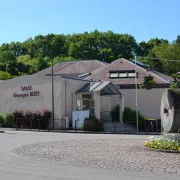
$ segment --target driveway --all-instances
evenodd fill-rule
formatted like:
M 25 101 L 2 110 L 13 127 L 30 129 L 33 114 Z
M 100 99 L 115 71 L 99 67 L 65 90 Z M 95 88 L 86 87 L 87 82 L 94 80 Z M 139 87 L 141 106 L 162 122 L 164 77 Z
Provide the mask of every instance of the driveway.
M 139 169 L 133 169 L 129 171 L 124 169 L 113 169 L 104 167 L 98 168 L 101 166 L 94 167 L 93 161 L 88 158 L 87 162 L 83 164 L 78 162 L 79 158 L 82 162 L 86 161 L 85 157 L 91 156 L 89 150 L 84 157 L 83 153 L 82 156 L 74 155 L 75 158 L 77 158 L 77 166 L 76 161 L 72 161 L 68 163 L 64 163 L 67 158 L 66 155 L 73 157 L 72 150 L 74 147 L 77 152 L 82 151 L 78 144 L 82 144 L 84 148 L 82 152 L 86 151 L 89 142 L 92 146 L 88 149 L 93 148 L 92 152 L 96 154 L 99 153 L 92 144 L 102 141 L 103 145 L 107 143 L 110 144 L 114 141 L 119 142 L 123 141 L 132 142 L 134 141 L 143 142 L 149 137 L 147 136 L 139 135 L 111 135 L 97 134 L 99 135 L 91 134 L 50 133 L 40 132 L 34 132 L 12 131 L 11 133 L 7 131 L 6 133 L 0 133 L 0 180 L 93 180 L 91 179 L 98 180 L 100 179 L 105 180 L 112 180 L 116 179 L 131 180 L 158 180 L 156 179 L 162 180 L 167 179 L 171 180 L 176 179 L 180 179 L 180 174 L 176 173 L 159 172 L 153 171 L 154 172 L 145 171 L 136 171 Z M 47 151 L 45 150 L 53 152 L 57 154 L 64 154 L 58 159 L 54 158 L 54 155 L 48 156 L 43 152 Z M 57 149 L 58 146 L 65 149 Z M 109 152 L 110 148 L 104 149 Z M 51 161 L 50 157 L 54 160 L 58 161 Z M 51 148 L 55 146 L 56 150 Z M 19 151 L 15 153 L 15 149 Z M 30 156 L 27 155 L 30 151 Z M 126 154 L 128 155 L 128 151 Z M 63 163 L 59 163 L 62 161 Z M 91 162 L 92 164 L 88 164 Z M 83 166 L 87 164 L 87 166 Z

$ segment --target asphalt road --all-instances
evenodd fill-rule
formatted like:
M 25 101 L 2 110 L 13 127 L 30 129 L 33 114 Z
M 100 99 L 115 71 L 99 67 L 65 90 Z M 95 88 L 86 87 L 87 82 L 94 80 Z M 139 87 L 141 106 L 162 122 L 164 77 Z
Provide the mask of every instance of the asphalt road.
M 180 174 L 172 174 L 157 172 L 143 172 L 121 171 L 114 171 L 106 169 L 91 168 L 83 167 L 77 167 L 68 165 L 62 165 L 54 163 L 50 163 L 45 161 L 39 160 L 35 160 L 28 157 L 16 155 L 16 154 L 12 152 L 15 148 L 20 146 L 34 143 L 38 143 L 52 141 L 72 140 L 87 139 L 112 139 L 116 138 L 125 139 L 129 138 L 131 139 L 135 138 L 142 139 L 146 139 L 148 136 L 122 135 L 107 135 L 73 134 L 54 133 L 34 132 L 26 132 L 16 131 L 13 133 L 8 133 L 10 132 L 0 134 L 0 180 L 101 180 L 112 180 L 116 179 L 121 180 L 166 180 L 180 179 Z

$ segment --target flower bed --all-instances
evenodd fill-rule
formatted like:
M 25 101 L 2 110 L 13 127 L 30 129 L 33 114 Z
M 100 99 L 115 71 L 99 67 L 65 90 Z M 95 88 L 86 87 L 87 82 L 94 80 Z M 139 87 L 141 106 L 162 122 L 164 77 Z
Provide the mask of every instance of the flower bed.
M 171 151 L 179 151 L 180 153 L 180 135 L 178 134 L 166 134 L 168 135 L 164 135 L 157 138 L 158 137 L 153 137 L 153 136 L 147 139 L 149 140 L 145 141 L 145 146 L 148 148 L 158 149 L 162 150 Z

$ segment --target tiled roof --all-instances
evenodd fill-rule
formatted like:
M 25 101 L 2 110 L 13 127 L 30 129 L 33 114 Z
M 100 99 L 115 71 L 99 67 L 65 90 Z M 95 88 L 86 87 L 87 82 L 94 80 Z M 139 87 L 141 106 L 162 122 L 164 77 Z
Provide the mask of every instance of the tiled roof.
M 110 81 L 117 85 L 126 85 L 135 84 L 135 78 L 109 78 L 109 71 L 117 70 L 134 70 L 136 65 L 132 62 L 122 58 L 120 59 L 115 61 L 110 64 L 106 63 L 96 60 L 82 60 L 66 62 L 61 63 L 54 66 L 54 74 L 55 76 L 68 77 L 79 78 L 79 79 L 101 81 Z M 156 83 L 157 84 L 170 84 L 170 81 L 174 79 L 166 75 L 161 73 L 154 70 L 148 70 L 142 67 L 137 65 L 137 72 L 138 74 L 137 83 L 140 84 L 143 82 L 143 77 L 149 75 L 153 76 Z M 51 75 L 52 71 L 52 67 L 50 67 L 37 73 L 34 75 Z
M 78 61 L 69 65 L 64 68 L 59 70 L 54 73 L 55 75 L 68 74 L 80 74 L 89 73 L 100 68 L 105 66 L 105 64 L 99 61 L 95 60 L 85 60 L 83 61 Z
M 72 61 L 68 62 L 64 62 L 60 63 L 54 65 L 54 72 L 59 71 L 59 70 L 64 68 L 76 62 L 77 61 Z M 52 72 L 52 66 L 50 67 L 45 69 L 34 74 L 37 75 L 45 75 L 53 73 Z
M 124 84 L 135 84 L 135 78 L 109 78 L 109 71 L 128 70 L 135 70 L 135 64 L 132 62 L 122 58 L 120 59 L 115 61 L 109 65 L 105 67 L 105 68 L 90 76 L 85 79 L 88 79 L 106 81 L 110 81 L 117 85 Z M 137 72 L 138 74 L 137 83 L 140 84 L 143 82 L 143 77 L 149 75 L 153 76 L 154 77 L 154 81 L 158 84 L 168 84 L 169 82 L 167 78 L 168 77 L 167 75 L 166 79 L 162 77 L 162 73 L 160 77 L 157 72 L 149 71 L 147 71 L 147 70 L 139 66 L 137 66 Z
M 77 61 L 73 61 L 60 63 L 55 65 L 54 68 L 54 75 L 65 76 L 66 76 L 70 77 L 72 74 L 72 77 L 75 77 L 85 73 L 90 73 L 94 71 L 99 69 L 100 68 L 104 67 L 107 63 L 102 62 L 97 60 L 79 60 Z M 52 67 L 50 67 L 48 68 L 43 70 L 35 74 L 36 75 L 51 75 L 52 71 Z

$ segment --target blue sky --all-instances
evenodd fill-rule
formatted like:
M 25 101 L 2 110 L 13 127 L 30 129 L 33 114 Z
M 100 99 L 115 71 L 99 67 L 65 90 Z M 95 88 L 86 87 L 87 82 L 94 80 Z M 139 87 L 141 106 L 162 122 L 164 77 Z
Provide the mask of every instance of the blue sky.
M 44 35 L 49 33 L 64 34 L 80 33 L 86 31 L 90 32 L 96 29 L 100 31 L 104 31 L 111 30 L 118 33 L 127 33 L 133 35 L 136 39 L 139 42 L 143 40 L 147 41 L 151 38 L 155 37 L 168 39 L 170 41 L 175 40 L 180 30 L 180 25 L 179 21 L 180 13 L 179 9 L 180 5 L 180 0 L 1 0 L 0 5 L 0 44 L 13 41 L 23 41 L 30 37 L 33 37 L 39 34 L 43 34 Z

